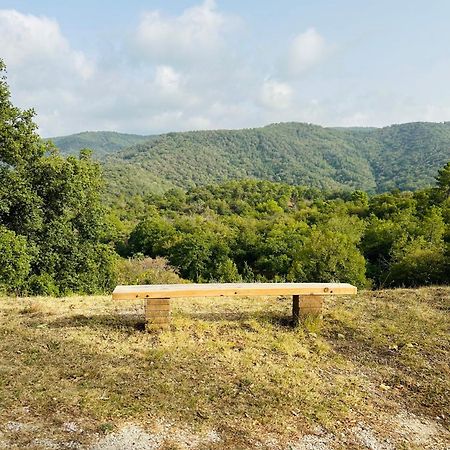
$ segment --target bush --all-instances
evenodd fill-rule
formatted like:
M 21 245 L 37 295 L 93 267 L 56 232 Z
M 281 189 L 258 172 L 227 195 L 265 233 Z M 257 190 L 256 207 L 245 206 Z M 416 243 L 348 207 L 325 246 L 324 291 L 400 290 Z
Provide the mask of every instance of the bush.
M 31 257 L 27 250 L 27 240 L 22 236 L 20 236 L 0 225 L 0 290 L 7 292 L 18 292 L 22 290 L 26 279 L 30 271 L 30 265 Z
M 358 247 L 363 229 L 362 222 L 352 219 L 335 217 L 325 223 L 313 227 L 311 233 L 298 253 L 289 275 L 289 281 L 308 282 L 312 281 L 319 282 L 348 282 L 364 288 L 367 284 L 365 260 Z
M 394 260 L 390 271 L 386 281 L 388 284 L 400 286 L 416 286 L 434 284 L 438 284 L 448 282 L 445 277 L 445 267 L 446 263 L 445 254 L 445 247 L 441 244 L 433 244 L 426 241 L 423 237 L 419 237 L 409 242 L 403 244 L 394 250 Z
M 182 279 L 174 268 L 170 266 L 165 258 L 160 257 L 154 258 L 144 257 L 139 255 L 132 258 L 119 260 L 116 265 L 116 275 L 119 284 L 132 284 L 169 284 L 186 283 L 187 281 Z
M 40 275 L 32 275 L 29 279 L 27 285 L 27 295 L 38 295 L 45 296 L 43 295 L 54 296 L 59 296 L 59 290 L 56 284 L 54 278 L 49 274 L 45 273 Z

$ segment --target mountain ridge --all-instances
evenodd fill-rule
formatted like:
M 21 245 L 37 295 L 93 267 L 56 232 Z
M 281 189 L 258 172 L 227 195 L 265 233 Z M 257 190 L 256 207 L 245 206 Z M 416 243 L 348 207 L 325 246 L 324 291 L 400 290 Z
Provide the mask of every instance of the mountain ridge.
M 84 131 L 78 133 L 67 135 L 45 138 L 46 141 L 51 141 L 66 155 L 74 155 L 84 148 L 89 148 L 93 150 L 97 158 L 119 150 L 137 143 L 152 139 L 153 135 L 143 135 L 126 133 L 122 133 L 114 131 Z
M 234 130 L 215 130 L 176 132 L 148 136 L 132 135 L 110 132 L 82 133 L 84 144 L 94 137 L 92 147 L 103 165 L 110 193 L 117 194 L 122 192 L 129 194 L 162 191 L 172 187 L 186 188 L 234 179 L 251 178 L 305 185 L 322 189 L 361 189 L 371 192 L 381 192 L 394 189 L 413 190 L 432 184 L 436 171 L 450 159 L 450 122 L 414 122 L 378 128 L 372 127 L 325 127 L 308 123 L 286 122 L 267 125 L 263 127 Z M 69 153 L 61 136 L 56 144 L 64 154 Z M 99 151 L 95 146 L 98 140 L 102 144 Z M 73 144 L 69 151 L 74 152 Z

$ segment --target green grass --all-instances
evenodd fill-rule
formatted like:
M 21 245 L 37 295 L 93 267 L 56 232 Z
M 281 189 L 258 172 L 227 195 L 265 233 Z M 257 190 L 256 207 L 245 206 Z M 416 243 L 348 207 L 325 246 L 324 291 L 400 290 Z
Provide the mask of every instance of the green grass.
M 363 418 L 376 429 L 380 414 L 391 414 L 402 408 L 448 423 L 449 391 L 449 320 L 450 288 L 367 292 L 354 297 L 341 297 L 328 301 L 323 322 L 313 321 L 294 329 L 289 325 L 290 299 L 251 298 L 184 300 L 174 300 L 171 331 L 148 333 L 143 330 L 143 310 L 141 302 L 112 302 L 109 297 L 89 297 L 17 299 L 1 298 L 0 306 L 0 428 L 10 420 L 34 425 L 33 431 L 17 433 L 17 445 L 28 446 L 39 435 L 64 440 L 63 423 L 76 420 L 86 432 L 76 437 L 80 443 L 90 442 L 93 433 L 108 433 L 127 421 L 145 425 L 160 418 L 200 430 L 216 429 L 223 438 L 218 448 L 249 448 L 270 434 L 285 443 L 319 425 L 338 435 Z

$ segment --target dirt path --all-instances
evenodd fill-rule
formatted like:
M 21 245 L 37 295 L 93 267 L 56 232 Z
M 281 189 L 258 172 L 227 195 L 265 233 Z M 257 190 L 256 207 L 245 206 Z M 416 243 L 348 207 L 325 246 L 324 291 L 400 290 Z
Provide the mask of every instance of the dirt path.
M 422 418 L 406 412 L 402 413 L 392 418 L 396 426 L 396 432 L 388 436 L 378 436 L 368 424 L 360 423 L 351 429 L 344 435 L 336 436 L 318 427 L 314 434 L 308 434 L 301 436 L 298 440 L 286 443 L 279 442 L 275 437 L 262 438 L 260 442 L 254 442 L 254 448 L 289 450 L 329 450 L 339 448 L 356 448 L 374 450 L 394 450 L 400 447 L 407 448 L 414 446 L 418 449 L 428 450 L 450 450 L 450 433 L 437 423 L 427 418 Z M 187 429 L 181 429 L 171 424 L 160 422 L 151 433 L 135 425 L 127 425 L 117 432 L 109 435 L 99 440 L 88 450 L 121 450 L 131 448 L 135 450 L 156 450 L 162 448 L 192 449 L 199 448 L 224 448 L 220 434 L 213 430 L 202 434 L 197 434 Z
M 26 448 L 36 450 L 64 449 L 87 450 L 129 450 L 198 449 L 227 449 L 226 437 L 214 430 L 199 432 L 162 420 L 144 428 L 136 424 L 125 424 L 120 429 L 105 436 L 96 435 L 90 436 L 83 435 L 84 431 L 81 426 L 74 422 L 63 423 L 62 427 L 67 436 L 66 441 L 42 438 L 32 440 L 27 447 L 14 445 L 14 438 L 21 433 L 31 433 L 38 428 L 36 424 L 28 424 L 20 422 L 9 422 L 1 427 L 0 436 L 0 449 L 11 450 Z M 400 448 L 411 448 L 425 450 L 450 450 L 450 432 L 433 420 L 402 411 L 394 417 L 382 419 L 391 421 L 390 428 L 396 430 L 385 435 L 375 432 L 373 428 L 362 422 L 337 436 L 319 427 L 313 433 L 304 435 L 289 442 L 282 442 L 275 436 L 261 436 L 260 440 L 254 442 L 247 447 L 249 448 L 283 450 L 323 450 L 346 449 L 393 450 Z M 82 445 L 80 441 L 86 442 L 86 437 L 93 442 L 89 445 Z M 41 429 L 38 434 L 42 435 Z

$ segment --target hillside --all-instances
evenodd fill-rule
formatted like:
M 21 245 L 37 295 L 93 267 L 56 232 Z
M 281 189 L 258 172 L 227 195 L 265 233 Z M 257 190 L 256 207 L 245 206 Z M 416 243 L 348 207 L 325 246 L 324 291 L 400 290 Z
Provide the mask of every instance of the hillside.
M 411 123 L 380 128 L 328 128 L 304 123 L 283 123 L 252 129 L 181 132 L 148 137 L 107 132 L 84 133 L 52 139 L 65 154 L 73 153 L 83 147 L 93 148 L 98 157 L 102 159 L 110 193 L 143 193 L 147 191 L 160 192 L 174 186 L 186 188 L 233 179 L 254 178 L 308 186 L 324 189 L 361 189 L 371 192 L 382 192 L 394 189 L 413 190 L 432 184 L 437 170 L 450 160 L 450 123 Z
M 401 289 L 359 293 L 357 297 L 340 297 L 327 299 L 323 322 L 307 321 L 296 329 L 290 327 L 291 298 L 216 298 L 173 301 L 172 328 L 158 335 L 143 331 L 143 309 L 141 302 L 127 301 L 115 302 L 108 297 L 33 298 L 0 298 L 0 317 L 2 344 L 0 351 L 0 447 L 11 449 L 71 448 L 97 450 L 126 449 L 255 449 L 447 449 L 450 443 L 448 407 L 450 346 L 448 329 L 450 288 L 435 288 L 414 290 Z
M 147 141 L 153 137 L 105 131 L 98 131 L 94 132 L 83 132 L 71 135 L 48 138 L 66 155 L 72 155 L 77 154 L 81 149 L 86 148 L 93 149 L 95 157 L 100 157 L 112 153 L 141 142 Z

